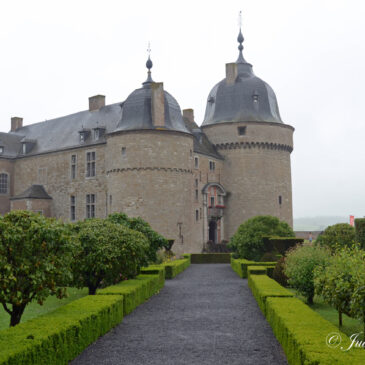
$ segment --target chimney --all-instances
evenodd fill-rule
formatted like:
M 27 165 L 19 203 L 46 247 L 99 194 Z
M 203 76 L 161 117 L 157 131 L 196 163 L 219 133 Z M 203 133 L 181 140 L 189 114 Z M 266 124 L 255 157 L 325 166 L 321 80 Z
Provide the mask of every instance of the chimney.
M 105 106 L 105 96 L 103 95 L 97 95 L 95 96 L 89 97 L 89 111 L 93 111 L 101 109 L 100 108 Z
M 152 121 L 154 126 L 157 127 L 164 127 L 165 125 L 165 103 L 164 96 L 163 83 L 157 83 L 153 82 L 152 84 L 151 82 L 151 97 L 152 117 Z
M 237 65 L 236 63 L 229 63 L 227 64 L 226 65 L 226 83 L 232 85 L 230 84 L 234 84 L 238 74 Z
M 11 120 L 11 131 L 15 131 L 23 126 L 23 118 L 17 117 L 12 117 Z
M 184 109 L 183 112 L 183 117 L 185 117 L 190 123 L 194 123 L 195 122 L 194 117 L 194 110 L 192 109 Z

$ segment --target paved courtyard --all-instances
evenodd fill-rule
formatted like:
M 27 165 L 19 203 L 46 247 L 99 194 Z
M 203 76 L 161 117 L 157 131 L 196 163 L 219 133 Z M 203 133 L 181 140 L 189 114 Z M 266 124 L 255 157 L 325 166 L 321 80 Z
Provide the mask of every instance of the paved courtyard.
M 90 346 L 70 364 L 75 365 L 106 364 L 147 364 L 151 365 L 190 364 L 208 364 L 212 365 L 229 364 L 281 365 L 287 363 L 283 350 L 273 334 L 271 328 L 262 314 L 247 284 L 247 280 L 243 280 L 236 275 L 228 264 L 204 264 L 193 265 L 174 279 L 167 281 L 163 290 L 123 319 L 122 323 Z

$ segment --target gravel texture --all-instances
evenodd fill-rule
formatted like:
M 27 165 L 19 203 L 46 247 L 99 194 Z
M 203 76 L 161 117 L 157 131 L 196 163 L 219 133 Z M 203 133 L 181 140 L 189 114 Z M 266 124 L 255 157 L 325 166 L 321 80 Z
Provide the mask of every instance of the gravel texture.
M 248 287 L 247 280 L 239 278 L 228 264 L 197 264 L 190 267 L 174 279 L 166 281 L 165 287 L 160 292 L 123 319 L 122 323 L 91 345 L 77 358 L 71 363 L 72 365 L 109 364 L 146 364 L 150 365 L 189 364 L 209 365 L 234 364 L 276 365 L 287 364 L 283 350 L 273 334 L 271 328 L 265 319 Z

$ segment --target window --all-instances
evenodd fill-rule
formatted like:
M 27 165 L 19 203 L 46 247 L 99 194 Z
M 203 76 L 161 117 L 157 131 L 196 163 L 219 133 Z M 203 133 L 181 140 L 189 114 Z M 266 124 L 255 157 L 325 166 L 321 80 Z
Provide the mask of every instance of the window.
M 39 168 L 38 171 L 38 183 L 41 185 L 47 184 L 47 168 Z
M 194 165 L 196 169 L 199 167 L 199 161 L 198 157 L 195 157 L 194 160 L 194 164 L 196 165 Z
M 238 127 L 238 134 L 241 135 L 245 135 L 246 133 L 246 126 L 242 127 Z
M 282 197 L 281 195 L 278 197 L 279 203 L 280 206 L 282 203 Z
M 125 157 L 126 155 L 126 147 L 122 147 L 121 152 L 122 157 Z
M 23 143 L 22 146 L 22 153 L 25 154 L 26 154 L 27 150 L 27 148 L 26 143 Z
M 200 219 L 202 219 L 202 208 L 198 209 L 200 210 Z
M 100 136 L 100 131 L 97 127 L 95 130 L 94 128 L 94 140 L 99 140 Z
M 96 154 L 95 152 L 87 152 L 87 160 L 86 173 L 86 177 L 94 177 L 96 174 L 95 166 Z
M 86 218 L 94 218 L 95 216 L 95 194 L 87 194 L 86 197 Z
M 71 221 L 75 221 L 76 219 L 76 197 L 74 196 L 70 196 L 70 219 Z
M 192 150 L 190 150 L 190 156 L 192 156 Z
M 198 201 L 199 197 L 199 191 L 197 188 L 195 191 L 195 200 Z
M 212 196 L 210 199 L 210 206 L 213 208 L 215 205 L 214 197 Z
M 195 218 L 197 222 L 199 219 L 199 210 L 195 210 Z
M 210 171 L 214 171 L 215 169 L 215 162 L 213 161 L 209 161 L 209 167 Z
M 4 173 L 1 173 L 0 176 L 0 194 L 7 194 L 8 192 L 8 174 Z
M 198 183 L 199 183 L 197 178 L 196 180 L 195 178 L 195 187 L 198 188 Z
M 85 141 L 85 133 L 80 133 L 80 143 L 84 143 Z
M 75 179 L 76 177 L 76 170 L 77 156 L 75 155 L 71 155 L 71 179 Z
M 3 154 L 4 150 L 4 147 L 2 146 L 0 146 L 0 154 Z
M 112 195 L 109 195 L 109 208 L 111 212 L 112 206 Z

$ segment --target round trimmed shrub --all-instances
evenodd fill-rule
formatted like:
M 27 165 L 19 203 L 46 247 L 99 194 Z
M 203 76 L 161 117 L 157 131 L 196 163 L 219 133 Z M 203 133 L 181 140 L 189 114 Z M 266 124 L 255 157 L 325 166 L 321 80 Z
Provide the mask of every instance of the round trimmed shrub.
M 285 260 L 284 272 L 287 276 L 289 285 L 294 288 L 306 298 L 308 304 L 313 304 L 314 290 L 314 269 L 322 266 L 325 267 L 328 263 L 330 255 L 330 252 L 327 248 L 315 245 L 298 245 L 288 251 Z
M 291 227 L 285 221 L 280 221 L 277 217 L 269 216 L 257 216 L 247 220 L 242 224 L 241 224 L 232 238 L 229 245 L 231 249 L 235 252 L 235 257 L 245 258 L 245 259 L 258 261 L 266 251 L 263 237 L 267 236 L 288 237 L 293 237 L 294 233 Z
M 334 251 L 338 248 L 343 247 L 351 247 L 355 242 L 355 237 L 356 235 L 355 228 L 349 224 L 345 223 L 341 223 L 330 226 L 328 226 L 322 234 L 317 238 L 316 243 L 325 246 Z

